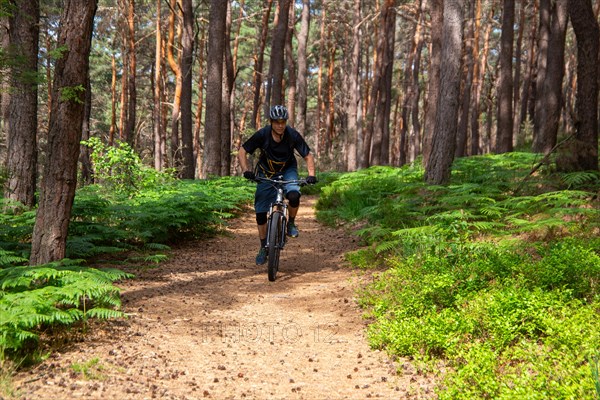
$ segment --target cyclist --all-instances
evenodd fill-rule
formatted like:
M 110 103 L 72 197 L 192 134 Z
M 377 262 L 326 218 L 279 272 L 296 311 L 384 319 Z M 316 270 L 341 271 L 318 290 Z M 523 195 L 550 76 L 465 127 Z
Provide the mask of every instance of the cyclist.
M 245 178 L 253 180 L 257 177 L 263 177 L 270 178 L 281 175 L 285 181 L 298 179 L 297 162 L 294 152 L 295 149 L 306 162 L 308 173 L 306 180 L 308 184 L 316 183 L 314 158 L 309 147 L 299 132 L 287 125 L 288 111 L 286 107 L 282 105 L 271 106 L 269 115 L 270 123 L 253 134 L 239 149 L 238 158 Z M 256 191 L 254 203 L 260 243 L 260 248 L 256 258 L 256 265 L 263 265 L 267 259 L 266 241 L 267 231 L 267 215 L 270 205 L 276 199 L 276 190 L 269 184 L 265 182 L 258 182 Z M 289 216 L 286 234 L 291 237 L 297 237 L 299 233 L 295 221 L 299 206 L 301 194 L 299 185 L 289 184 L 284 188 L 289 207 Z M 252 154 L 257 149 L 261 149 L 261 154 L 254 171 L 248 168 L 247 153 Z

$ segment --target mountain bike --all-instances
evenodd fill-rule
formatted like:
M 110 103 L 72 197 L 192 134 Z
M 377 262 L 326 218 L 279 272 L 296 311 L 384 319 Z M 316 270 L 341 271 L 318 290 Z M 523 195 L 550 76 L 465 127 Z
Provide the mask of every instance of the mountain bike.
M 290 180 L 282 180 L 282 176 L 277 176 L 272 179 L 261 177 L 256 177 L 254 181 L 269 183 L 277 192 L 275 201 L 270 206 L 267 223 L 267 240 L 266 247 L 268 255 L 268 277 L 269 281 L 275 281 L 279 266 L 280 251 L 285 247 L 287 237 L 286 233 L 288 217 L 288 205 L 284 195 L 284 186 L 287 184 L 297 184 L 301 186 L 306 185 L 306 179 Z

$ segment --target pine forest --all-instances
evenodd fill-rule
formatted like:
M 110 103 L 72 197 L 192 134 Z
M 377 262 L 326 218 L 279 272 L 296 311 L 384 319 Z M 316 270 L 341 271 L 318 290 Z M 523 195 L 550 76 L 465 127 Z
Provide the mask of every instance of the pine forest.
M 173 244 L 183 239 L 203 240 L 220 232 L 226 221 L 238 216 L 253 199 L 254 185 L 244 179 L 237 155 L 241 145 L 269 121 L 270 106 L 285 105 L 289 113 L 287 124 L 303 134 L 316 161 L 318 185 L 306 190 L 318 195 L 316 214 L 321 224 L 351 228 L 365 247 L 347 257 L 355 267 L 375 275 L 358 302 L 367 315 L 370 346 L 413 361 L 419 370 L 439 375 L 438 398 L 596 398 L 600 397 L 599 361 L 600 241 L 599 104 L 600 0 L 0 0 L 0 182 L 3 192 L 0 220 L 0 362 L 32 356 L 31 343 L 39 343 L 45 326 L 73 326 L 91 319 L 123 319 L 118 283 L 135 277 L 137 269 L 97 268 L 92 259 L 127 254 L 129 263 L 161 265 Z M 0 398 L 7 394 L 0 375 Z M 300 159 L 301 176 L 307 165 Z

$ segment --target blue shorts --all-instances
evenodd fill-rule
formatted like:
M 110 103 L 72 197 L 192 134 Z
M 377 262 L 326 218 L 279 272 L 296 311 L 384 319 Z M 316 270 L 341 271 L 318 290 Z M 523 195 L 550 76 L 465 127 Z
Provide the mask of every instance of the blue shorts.
M 255 201 L 254 205 L 256 213 L 261 213 L 268 212 L 272 203 L 276 200 L 277 190 L 267 182 L 258 182 L 255 195 Z M 297 169 L 292 167 L 283 171 L 283 180 L 297 180 L 298 176 Z M 284 186 L 284 194 L 295 191 L 300 192 L 300 186 L 297 184 L 288 184 Z M 256 176 L 265 177 L 261 173 Z

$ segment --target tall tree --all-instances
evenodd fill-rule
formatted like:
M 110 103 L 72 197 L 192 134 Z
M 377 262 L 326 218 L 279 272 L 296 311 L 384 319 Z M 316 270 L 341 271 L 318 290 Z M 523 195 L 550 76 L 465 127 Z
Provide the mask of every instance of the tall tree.
M 10 83 L 8 78 L 10 75 L 7 71 L 7 66 L 2 63 L 0 66 L 0 142 L 6 138 L 8 124 L 10 92 Z M 9 51 L 9 38 L 8 29 L 9 24 L 7 15 L 0 13 L 0 53 Z M 5 150 L 0 147 L 0 159 L 2 163 L 0 165 L 4 166 L 4 154 L 1 150 Z
M 223 40 L 226 30 L 227 3 L 220 0 L 211 0 L 210 7 L 208 42 L 206 110 L 205 123 L 204 148 L 202 177 L 217 176 L 221 174 L 222 101 L 223 73 L 223 64 L 224 60 L 225 44 Z
M 180 69 L 182 78 L 181 101 L 181 119 L 183 168 L 181 172 L 181 177 L 185 179 L 194 179 L 195 171 L 193 149 L 192 85 L 193 52 L 194 42 L 194 18 L 192 4 L 192 0 L 182 0 L 182 12 L 183 16 L 182 35 L 182 42 L 181 65 Z
M 163 92 L 162 77 L 163 55 L 162 47 L 163 47 L 161 16 L 161 4 L 162 0 L 156 0 L 156 22 L 154 80 L 153 81 L 154 88 L 153 126 L 154 160 L 154 168 L 160 172 L 166 166 L 165 135 L 166 135 L 162 121 L 162 104 Z
M 11 91 L 8 112 L 8 150 L 7 169 L 8 177 L 5 187 L 5 197 L 18 201 L 27 206 L 32 207 L 35 201 L 35 195 L 37 171 L 37 143 L 38 79 L 37 75 L 38 61 L 39 20 L 40 16 L 39 4 L 38 0 L 12 0 L 13 12 L 9 20 L 9 51 L 13 60 L 11 74 Z
M 179 127 L 181 107 L 182 78 L 181 67 L 178 56 L 176 60 L 175 51 L 176 45 L 175 41 L 176 33 L 176 26 L 178 11 L 177 0 L 170 0 L 170 9 L 168 35 L 167 52 L 167 60 L 172 72 L 175 74 L 175 86 L 173 102 L 171 113 L 171 137 L 170 150 L 172 161 L 172 165 L 177 168 L 180 168 L 182 164 L 182 155 L 180 147 Z
M 94 17 L 98 0 L 90 0 L 83 2 L 76 0 L 64 0 L 58 35 L 58 48 L 66 49 L 56 63 L 53 87 L 54 99 L 50 119 L 50 129 L 48 133 L 47 155 L 40 187 L 40 201 L 33 232 L 30 264 L 37 265 L 65 258 L 68 229 L 77 181 L 77 165 L 85 108 L 85 89 L 88 85 L 89 57 Z
M 377 140 L 373 144 L 372 163 L 379 165 L 389 165 L 389 128 L 392 99 L 392 95 L 391 90 L 392 86 L 394 55 L 396 17 L 395 4 L 395 0 L 386 0 L 383 11 L 385 16 L 383 58 L 381 77 L 379 84 L 379 100 L 375 120 L 375 132 L 374 136 Z
M 400 134 L 403 142 L 407 141 L 406 140 L 407 133 L 410 129 L 409 139 L 409 149 L 403 148 L 406 146 L 401 146 L 399 157 L 399 164 L 402 165 L 415 159 L 420 146 L 419 140 L 420 130 L 420 125 L 418 111 L 419 100 L 420 96 L 419 81 L 421 57 L 421 52 L 423 47 L 422 32 L 422 28 L 425 21 L 425 9 L 427 6 L 427 0 L 421 0 L 413 26 L 414 32 L 404 70 L 403 80 L 404 84 L 403 93 L 405 94 L 402 106 Z
M 503 0 L 503 10 L 501 40 L 500 63 L 498 85 L 498 100 L 497 133 L 496 152 L 501 153 L 513 151 L 513 54 L 514 29 L 515 13 L 515 4 L 514 0 Z
M 135 16 L 135 0 L 128 0 L 124 5 L 126 12 L 126 20 L 127 64 L 128 69 L 127 80 L 127 111 L 126 122 L 124 126 L 124 137 L 127 142 L 133 146 L 135 141 L 137 117 L 137 92 L 136 81 L 137 69 L 136 46 L 136 40 L 135 35 L 136 31 Z
M 267 38 L 269 25 L 268 23 L 272 6 L 273 0 L 265 0 L 264 10 L 262 16 L 261 33 L 259 43 L 259 47 L 254 57 L 255 59 L 253 77 L 254 97 L 252 118 L 251 125 L 254 130 L 260 125 L 259 120 L 261 101 L 261 97 L 263 82 L 263 76 L 264 54 Z
M 450 179 L 450 171 L 454 156 L 456 141 L 456 135 L 460 88 L 462 39 L 463 35 L 462 27 L 463 15 L 463 0 L 444 0 L 443 8 L 442 49 L 441 62 L 444 67 L 441 71 L 440 79 L 440 89 L 430 156 L 426 167 L 425 176 L 426 181 L 431 184 L 447 184 Z
M 576 127 L 575 140 L 570 155 L 565 154 L 558 160 L 559 168 L 570 171 L 598 170 L 598 76 L 598 62 L 600 38 L 600 30 L 592 8 L 591 0 L 569 0 L 568 10 L 572 25 L 575 32 L 577 43 L 577 83 L 576 106 Z
M 231 47 L 229 39 L 224 41 L 222 88 L 222 102 L 221 111 L 222 115 L 221 124 L 221 144 L 220 148 L 221 154 L 221 165 L 220 176 L 226 176 L 230 174 L 231 166 L 231 148 L 233 127 L 232 126 L 233 115 L 231 111 L 232 97 L 235 75 L 233 67 L 233 60 Z M 224 37 L 229 38 L 231 35 L 231 9 L 230 2 L 227 0 L 227 7 L 225 31 Z
M 564 57 L 566 33 L 568 18 L 567 4 L 569 0 L 557 0 L 552 3 L 550 11 L 550 26 L 547 53 L 546 70 L 544 80 L 538 89 L 536 103 L 536 123 L 534 131 L 533 149 L 535 152 L 546 153 L 550 152 L 556 143 L 559 123 L 563 100 Z
M 443 7 L 443 0 L 430 0 L 430 33 L 431 47 L 429 61 L 429 66 L 428 95 L 426 100 L 424 130 L 422 150 L 424 167 L 427 168 L 433 144 L 433 136 L 437 111 L 438 100 L 440 91 L 440 77 L 441 69 L 440 69 L 442 49 Z
M 297 75 L 297 116 L 295 121 L 295 125 L 298 131 L 304 133 L 306 126 L 308 90 L 308 82 L 307 77 L 308 73 L 307 46 L 310 27 L 310 0 L 303 0 L 300 29 L 298 36 L 297 63 L 298 68 Z
M 360 95 L 359 82 L 361 43 L 361 0 L 354 0 L 353 5 L 352 46 L 352 50 L 347 82 L 348 86 L 348 95 L 346 98 L 348 102 L 346 107 L 348 120 L 347 125 L 347 168 L 350 172 L 356 170 L 358 166 L 358 159 L 357 155 L 358 147 L 358 141 L 360 125 L 359 120 L 359 109 Z
M 475 28 L 478 21 L 475 20 L 475 7 L 479 8 L 479 13 L 481 6 L 480 0 L 474 4 L 467 3 L 468 11 L 468 17 L 466 22 L 465 45 L 465 55 L 466 68 L 463 88 L 461 98 L 462 98 L 457 131 L 457 142 L 455 152 L 455 157 L 463 157 L 467 151 L 469 117 L 472 110 L 470 108 L 471 105 L 472 91 L 475 72 L 475 66 L 478 62 L 478 54 L 476 57 L 474 47 L 479 45 L 474 42 L 479 40 L 479 31 L 476 32 Z
M 295 7 L 290 6 L 289 10 L 288 27 L 285 45 L 285 56 L 287 71 L 287 108 L 289 113 L 288 124 L 292 126 L 296 126 L 295 119 L 296 121 L 296 100 L 297 80 L 296 59 L 298 58 L 298 54 L 294 54 L 293 47 L 293 39 L 295 35 Z
M 289 11 L 292 1 L 290 0 L 279 0 L 279 11 L 276 25 L 273 33 L 269 74 L 269 80 L 267 84 L 270 89 L 270 97 L 267 105 L 284 104 L 284 90 L 283 86 L 284 70 L 284 53 L 286 40 L 286 36 L 288 31 Z

